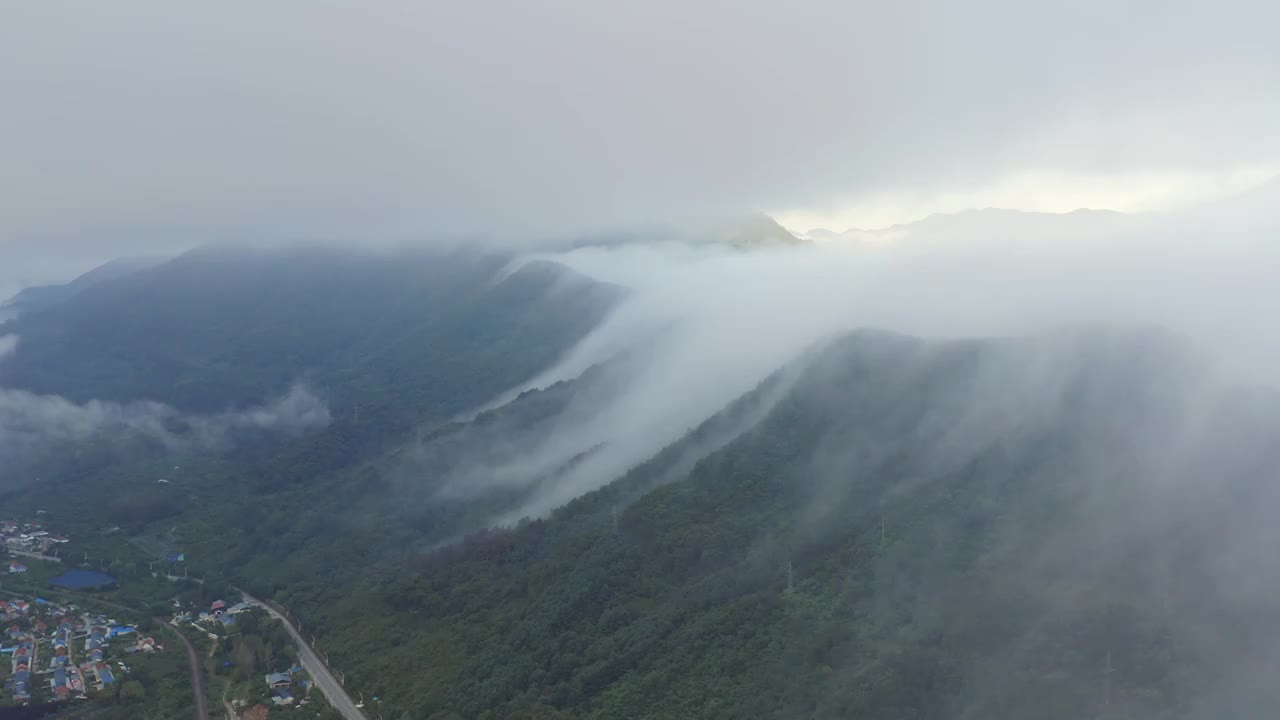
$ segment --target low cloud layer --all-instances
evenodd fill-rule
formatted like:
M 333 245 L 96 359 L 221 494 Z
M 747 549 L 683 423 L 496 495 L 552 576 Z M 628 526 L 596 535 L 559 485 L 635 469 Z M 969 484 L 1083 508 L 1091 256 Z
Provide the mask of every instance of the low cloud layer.
M 630 287 L 631 298 L 555 366 L 520 390 L 546 387 L 631 352 L 644 360 L 620 364 L 626 373 L 607 394 L 585 394 L 538 432 L 538 441 L 515 457 L 453 479 L 467 485 L 480 475 L 539 485 L 532 499 L 508 520 L 527 514 L 540 515 L 582 493 L 605 484 L 675 440 L 825 338 L 859 328 L 885 329 L 926 338 L 1037 335 L 1086 326 L 1160 328 L 1189 339 L 1219 375 L 1235 383 L 1280 385 L 1280 333 L 1269 315 L 1280 303 L 1280 251 L 1272 190 L 1195 213 L 1143 216 L 1096 213 L 1061 215 L 984 212 L 939 217 L 900 230 L 891 243 L 853 242 L 748 252 L 676 245 L 641 245 L 581 249 L 548 257 L 589 276 Z M 547 468 L 568 467 L 553 484 L 544 481 Z
M 82 440 L 103 432 L 114 432 L 143 437 L 173 450 L 212 450 L 224 448 L 246 434 L 268 433 L 296 435 L 325 427 L 330 421 L 330 413 L 324 402 L 303 385 L 295 385 L 287 393 L 264 404 L 247 410 L 204 415 L 185 414 L 165 404 L 147 401 L 124 404 L 94 400 L 79 405 L 57 395 L 40 395 L 21 390 L 0 388 L 0 467 L 27 459 L 62 442 Z M 20 339 L 11 335 L 0 337 L 0 360 L 17 349 Z

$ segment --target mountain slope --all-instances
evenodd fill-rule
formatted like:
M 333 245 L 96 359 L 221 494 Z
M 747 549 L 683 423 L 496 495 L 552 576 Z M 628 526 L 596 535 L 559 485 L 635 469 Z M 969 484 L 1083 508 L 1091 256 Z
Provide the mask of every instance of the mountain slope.
M 27 287 L 0 305 L 0 319 L 53 306 L 75 296 L 82 291 L 92 286 L 126 277 L 134 273 L 154 266 L 164 262 L 164 258 L 144 257 L 121 258 L 106 263 L 77 277 L 70 282 L 65 284 Z
M 379 253 L 303 248 L 258 251 L 212 248 L 193 252 L 118 281 L 88 287 L 71 301 L 25 315 L 0 327 L 0 334 L 15 333 L 22 340 L 0 370 L 2 384 L 82 402 L 95 399 L 123 402 L 144 399 L 160 401 L 188 411 L 215 411 L 251 405 L 304 380 L 354 416 L 358 402 L 375 414 L 381 408 L 400 416 L 446 416 L 482 402 L 542 369 L 596 323 L 619 293 L 542 262 L 529 265 L 506 277 L 501 274 L 511 256 L 482 251 L 421 249 Z
M 660 458 L 541 521 L 486 534 L 424 557 L 412 576 L 371 579 L 346 592 L 297 588 L 287 595 L 355 681 L 418 717 L 596 717 L 603 718 L 770 717 L 956 718 L 1203 717 L 1269 706 L 1277 699 L 1264 677 L 1280 665 L 1274 644 L 1249 637 L 1249 628 L 1273 627 L 1267 586 L 1249 580 L 1274 568 L 1261 550 L 1280 540 L 1262 508 L 1275 509 L 1273 437 L 1280 431 L 1280 405 L 1273 396 L 1243 397 L 1213 389 L 1193 358 L 1162 336 L 1085 335 L 1033 340 L 933 343 L 862 333 L 838 342 L 810 359 L 802 377 L 758 424 L 693 466 L 683 481 L 652 487 L 665 468 Z M 1229 533 L 1204 522 L 1204 503 L 1237 523 Z M 414 678 L 388 679 L 412 663 Z

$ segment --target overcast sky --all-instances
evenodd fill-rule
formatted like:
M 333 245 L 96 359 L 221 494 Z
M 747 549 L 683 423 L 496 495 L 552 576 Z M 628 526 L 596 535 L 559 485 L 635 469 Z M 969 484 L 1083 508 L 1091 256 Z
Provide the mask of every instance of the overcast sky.
M 1280 2 L 1084 1 L 1047 3 L 1006 0 L 867 2 L 708 2 L 697 0 L 498 2 L 273 0 L 206 3 L 114 2 L 12 2 L 0 12 L 0 289 L 47 280 L 118 253 L 174 250 L 215 238 L 341 237 L 355 240 L 481 232 L 527 237 L 675 217 L 763 208 L 795 224 L 881 224 L 970 203 L 1054 210 L 1077 204 L 1135 210 L 1188 201 L 1252 183 L 1280 169 Z

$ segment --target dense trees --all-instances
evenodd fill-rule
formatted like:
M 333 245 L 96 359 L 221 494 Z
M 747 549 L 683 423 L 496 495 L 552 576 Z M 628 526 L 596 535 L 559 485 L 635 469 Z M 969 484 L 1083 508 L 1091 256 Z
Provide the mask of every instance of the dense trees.
M 169 501 L 138 501 L 158 491 L 139 463 L 64 472 L 64 513 L 137 512 L 135 524 L 176 529 L 194 567 L 273 597 L 303 620 L 355 688 L 380 697 L 384 716 L 419 718 L 958 718 L 1194 718 L 1245 713 L 1279 697 L 1258 675 L 1280 666 L 1277 650 L 1252 630 L 1271 627 L 1274 603 L 1240 559 L 1280 541 L 1263 509 L 1275 507 L 1268 474 L 1277 462 L 1280 404 L 1265 394 L 1214 399 L 1192 433 L 1176 411 L 1205 390 L 1185 361 L 1162 346 L 1084 338 L 1065 354 L 1024 341 L 930 343 L 862 332 L 836 341 L 797 367 L 799 378 L 762 417 L 735 406 L 625 476 L 542 519 L 499 530 L 476 529 L 511 497 L 443 499 L 431 491 L 452 459 L 555 417 L 574 384 L 534 393 L 473 423 L 446 422 L 476 397 L 525 377 L 588 322 L 585 315 L 553 332 L 538 323 L 560 302 L 534 267 L 527 276 L 482 297 L 455 298 L 461 310 L 401 335 L 380 336 L 368 362 L 316 370 L 361 401 L 360 420 L 343 408 L 327 431 L 277 446 L 180 459 L 190 473 Z M 232 675 L 261 671 L 282 660 L 288 639 L 247 624 L 245 638 L 231 641 Z M 551 342 L 530 351 L 507 322 Z M 417 453 L 417 475 L 396 476 L 405 453 Z M 716 447 L 687 471 L 676 459 Z M 514 320 L 514 307 L 551 304 Z M 1203 515 L 1233 519 L 1231 532 Z M 11 495 L 11 507 L 33 502 L 30 495 Z
M 1194 511 L 1151 493 L 1153 485 L 1177 487 L 1183 472 L 1151 461 L 1147 443 L 1169 429 L 1166 367 L 1102 348 L 1102 359 L 1063 371 L 1075 389 L 1068 406 L 1003 428 L 975 409 L 985 373 L 1026 351 L 1015 343 L 926 346 L 900 339 L 862 337 L 836 345 L 761 423 L 698 464 L 684 481 L 647 490 L 663 467 L 658 459 L 542 521 L 474 535 L 409 565 L 366 566 L 367 582 L 336 589 L 323 582 L 289 581 L 287 602 L 308 621 L 355 683 L 422 717 L 767 717 L 962 718 L 1197 717 L 1202 708 L 1256 707 L 1260 695 L 1227 697 L 1240 665 L 1225 666 L 1212 637 L 1219 622 L 1246 622 L 1252 611 L 1223 602 L 1223 587 L 1180 587 L 1173 599 L 1166 578 L 1132 570 L 1183 563 L 1182 573 L 1221 572 L 1178 553 Z M 1269 492 L 1256 469 L 1277 458 L 1265 438 L 1280 426 L 1275 402 L 1242 425 L 1227 422 L 1182 451 L 1198 465 L 1210 461 L 1242 509 Z M 1007 376 L 1005 388 L 1020 402 L 1044 402 L 1039 385 Z M 1138 501 L 1162 512 L 1158 523 L 1135 532 L 1127 507 Z M 640 497 L 621 514 L 615 531 L 610 511 L 617 497 Z M 388 669 L 411 665 L 420 672 L 388 682 Z M 1203 554 L 1221 546 L 1211 534 L 1194 539 Z M 1112 396 L 1121 389 L 1133 400 L 1117 409 Z

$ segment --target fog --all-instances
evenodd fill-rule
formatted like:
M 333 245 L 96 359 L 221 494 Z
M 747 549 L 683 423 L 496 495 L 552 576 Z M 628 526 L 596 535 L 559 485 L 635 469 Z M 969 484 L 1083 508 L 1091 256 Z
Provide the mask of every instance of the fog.
M 992 211 L 937 217 L 881 237 L 748 251 L 676 244 L 636 244 L 533 255 L 632 291 L 617 310 L 543 375 L 494 401 L 499 409 L 521 391 L 582 379 L 557 415 L 522 429 L 517 414 L 466 461 L 444 466 L 436 455 L 411 456 L 399 472 L 446 473 L 438 497 L 471 499 L 524 486 L 531 490 L 519 505 L 490 519 L 499 526 L 550 513 L 576 496 L 603 487 L 676 443 L 683 455 L 658 482 L 684 480 L 699 487 L 638 508 L 636 525 L 680 515 L 671 498 L 714 496 L 710 507 L 739 507 L 728 496 L 741 475 L 764 500 L 741 511 L 760 527 L 738 528 L 751 543 L 740 563 L 716 578 L 750 587 L 783 586 L 781 567 L 794 568 L 795 586 L 781 602 L 787 613 L 814 604 L 838 619 L 826 626 L 806 618 L 785 643 L 825 649 L 844 621 L 858 627 L 847 656 L 825 651 L 812 695 L 813 716 L 838 717 L 868 669 L 866 647 L 919 649 L 907 638 L 944 636 L 944 656 L 962 657 L 949 702 L 975 716 L 1032 717 L 1042 701 L 1045 716 L 1064 717 L 1062 707 L 1099 707 L 1099 716 L 1156 718 L 1176 696 L 1182 718 L 1251 717 L 1280 701 L 1273 679 L 1280 666 L 1274 619 L 1277 578 L 1277 434 L 1280 430 L 1280 335 L 1273 308 L 1280 307 L 1280 207 L 1274 183 L 1251 194 L 1183 213 L 1034 215 Z M 755 403 L 707 442 L 680 443 L 688 432 L 746 393 Z M 628 535 L 625 504 L 617 541 L 643 554 L 674 540 Z M 772 658 L 761 661 L 765 678 L 795 672 Z M 876 332 L 842 336 L 859 328 L 895 331 L 924 341 Z M 1019 699 L 1029 686 L 1045 689 L 1045 698 Z M 709 522 L 704 508 L 689 511 L 689 523 Z M 728 458 L 710 454 L 741 437 Z M 587 522 L 570 511 L 564 525 Z M 790 413 L 770 415 L 786 399 Z
M 1280 4 L 1268 0 L 1102 2 L 754 0 L 481 2 L 238 0 L 195 6 L 158 0 L 9 4 L 0 23 L 0 300 L 25 286 L 64 281 L 114 256 L 176 254 L 207 242 L 250 246 L 301 242 L 367 248 L 409 243 L 484 244 L 520 257 L 505 272 L 546 260 L 629 292 L 604 321 L 546 370 L 460 417 L 456 434 L 434 426 L 388 455 L 347 457 L 346 432 L 317 481 L 387 472 L 398 481 L 367 501 L 389 516 L 441 501 L 428 523 L 474 501 L 462 521 L 504 526 L 551 513 L 676 446 L 680 453 L 652 482 L 679 481 L 738 438 L 762 447 L 787 424 L 770 412 L 793 400 L 814 422 L 786 439 L 809 455 L 786 466 L 805 495 L 796 529 L 754 535 L 746 563 L 768 583 L 784 559 L 805 583 L 804 543 L 881 515 L 868 616 L 910 614 L 923 625 L 948 611 L 949 544 L 963 537 L 967 495 L 922 502 L 968 467 L 983 479 L 1066 493 L 1075 504 L 1023 506 L 977 485 L 978 520 L 1002 524 L 981 559 L 1008 563 L 1000 580 L 1041 604 L 1037 632 L 1053 602 L 1091 604 L 1051 586 L 1065 578 L 1134 593 L 1126 600 L 1200 652 L 1184 685 L 1203 692 L 1190 716 L 1247 715 L 1275 705 L 1277 548 L 1274 434 L 1280 367 L 1280 179 L 1235 196 L 1245 180 L 1280 177 Z M 65 442 L 138 437 L 171 451 L 224 450 L 246 435 L 301 435 L 332 422 L 324 400 L 299 384 L 249 410 L 193 415 L 156 402 L 83 402 L 0 387 L 0 475 Z M 670 241 L 763 210 L 812 242 L 751 248 Z M 886 548 L 884 525 L 906 515 L 918 520 L 915 550 Z M 999 675 L 973 682 L 978 716 L 1000 716 Z M 1020 628 L 1001 652 L 1018 669 L 1039 650 Z M 973 603 L 999 614 L 1002 585 Z M 1001 339 L 968 356 L 962 339 Z M 22 340 L 0 336 L 0 364 Z M 850 684 L 836 664 L 829 696 Z M 857 344 L 867 329 L 886 344 Z
M 1273 184 L 1229 202 L 1182 213 L 1123 215 L 1115 213 L 1032 214 L 990 211 L 941 216 L 895 230 L 891 242 L 848 241 L 743 251 L 723 247 L 670 244 L 632 244 L 529 256 L 559 262 L 590 277 L 630 288 L 629 298 L 597 328 L 543 375 L 495 400 L 496 407 L 523 391 L 577 378 L 587 369 L 610 363 L 609 390 L 583 393 L 513 453 L 489 453 L 446 481 L 447 492 L 475 492 L 489 483 L 538 486 L 530 501 L 498 522 L 546 513 L 578 495 L 608 483 L 674 441 L 828 338 L 859 328 L 882 329 L 928 339 L 1051 335 L 1094 327 L 1126 328 L 1137 334 L 1155 329 L 1185 338 L 1224 384 L 1280 386 L 1280 331 L 1271 316 L 1280 303 L 1280 186 Z M 551 483 L 545 475 L 555 468 L 567 468 Z
M 63 442 L 88 439 L 103 433 L 126 433 L 163 445 L 168 451 L 224 450 L 246 434 L 268 433 L 293 436 L 328 426 L 331 418 L 326 404 L 303 385 L 295 385 L 281 396 L 246 410 L 202 415 L 185 414 L 160 402 L 141 401 L 124 404 L 95 400 L 78 404 L 56 395 L 40 395 L 18 389 L 0 388 L 0 468 L 14 468 Z M 10 335 L 0 337 L 0 362 L 17 348 L 21 338 Z
M 1270 31 L 1280 19 L 1270 1 L 1081 3 L 1046 7 L 1009 0 L 874 2 L 651 2 L 610 7 L 586 0 L 481 3 L 233 1 L 193 7 L 155 0 L 123 0 L 106 4 L 15 3 L 0 24 L 0 83 L 6 94 L 0 141 L 0 288 L 67 278 L 99 261 L 123 254 L 172 254 L 199 242 L 324 238 L 354 243 L 486 233 L 516 242 L 649 221 L 759 210 L 817 215 L 886 194 L 927 210 L 939 195 L 962 192 L 984 206 L 982 190 L 1034 172 L 1117 186 L 1132 178 L 1217 177 L 1244 170 L 1280 169 L 1279 49 Z M 1015 207 L 1041 207 L 1043 198 L 1005 195 Z

